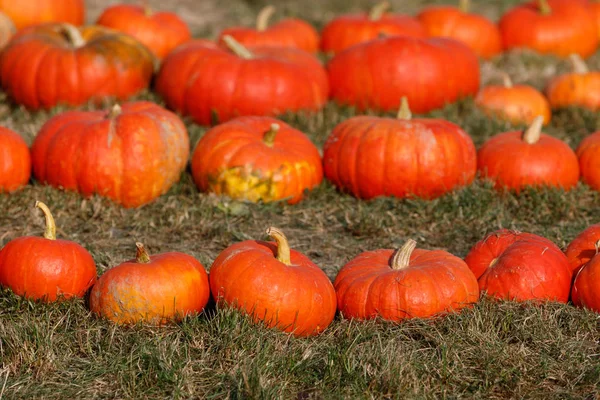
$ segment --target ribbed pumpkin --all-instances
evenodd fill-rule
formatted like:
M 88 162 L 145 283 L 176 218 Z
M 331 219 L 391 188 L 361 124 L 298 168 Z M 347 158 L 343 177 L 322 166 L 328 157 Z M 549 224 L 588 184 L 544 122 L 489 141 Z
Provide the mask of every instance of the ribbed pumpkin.
M 525 301 L 530 300 L 552 300 L 567 303 L 569 296 L 572 274 L 568 259 L 554 243 L 547 239 L 533 234 L 502 229 L 488 235 L 474 246 L 464 260 L 478 279 L 480 289 L 492 297 L 507 300 Z
M 83 297 L 86 292 L 96 281 L 97 273 L 94 260 L 87 250 L 80 245 L 73 241 L 57 239 L 55 222 L 48 207 L 44 203 L 36 202 L 35 206 L 44 212 L 46 223 L 44 237 L 25 236 L 14 239 L 7 243 L 0 251 L 0 285 L 11 289 L 15 294 L 31 299 L 53 302 L 61 298 Z
M 60 114 L 50 119 L 42 128 L 32 144 L 33 174 L 40 182 L 68 190 L 77 191 L 85 196 L 96 194 L 107 197 L 126 207 L 137 207 L 152 201 L 165 192 L 178 180 L 187 163 L 189 155 L 189 140 L 184 124 L 176 115 L 153 103 L 147 102 L 134 102 L 114 106 L 109 112 L 101 111 L 82 112 L 71 111 Z
M 179 47 L 166 57 L 156 79 L 156 90 L 164 99 L 169 107 L 185 115 L 189 115 L 199 124 L 207 125 L 217 122 L 223 122 L 238 116 L 253 115 L 275 115 L 290 111 L 315 111 L 324 106 L 328 98 L 329 86 L 326 72 L 320 62 L 312 55 L 299 49 L 264 47 L 245 48 L 227 35 L 223 40 L 234 50 L 228 51 L 204 40 L 194 41 Z
M 401 36 L 378 39 L 355 46 L 334 56 L 327 66 L 330 81 L 332 98 L 339 103 L 355 106 L 359 110 L 372 108 L 389 111 L 398 109 L 401 97 L 406 96 L 415 112 L 422 113 L 441 107 L 462 97 L 476 94 L 479 90 L 480 78 L 480 71 L 478 59 L 474 52 L 465 45 L 453 39 L 441 38 L 424 39 Z
M 547 96 L 550 103 L 553 108 L 559 108 L 571 106 L 583 107 L 595 111 L 600 110 L 600 71 L 590 71 L 584 61 L 578 55 L 571 55 L 570 60 L 573 66 L 573 72 L 560 75 L 551 79 L 546 89 Z
M 312 53 L 316 53 L 319 49 L 319 44 L 320 40 L 319 33 L 308 23 L 302 20 L 295 18 L 286 18 L 273 25 L 269 26 L 269 20 L 277 10 L 272 6 L 267 6 L 261 10 L 257 17 L 255 28 L 241 27 L 234 27 L 228 28 L 222 31 L 219 37 L 219 43 L 226 44 L 222 39 L 226 36 L 231 36 L 238 42 L 247 47 L 265 46 L 266 47 L 287 47 L 300 49 Z
M 531 126 L 525 132 L 519 131 L 514 131 L 497 134 L 483 144 L 477 154 L 478 169 L 483 177 L 493 180 L 497 189 L 510 189 L 519 192 L 527 186 L 549 186 L 562 188 L 568 190 L 574 187 L 578 182 L 580 173 L 577 157 L 572 149 L 564 142 L 541 132 L 544 117 L 538 116 Z
M 469 12 L 470 6 L 470 0 L 460 0 L 459 8 L 451 6 L 430 6 L 425 8 L 419 13 L 417 17 L 424 26 L 430 36 L 439 37 L 446 37 L 458 40 L 466 44 L 480 57 L 488 59 L 502 52 L 502 40 L 499 29 L 495 23 L 483 16 Z
M 103 27 L 90 26 L 79 29 L 67 24 L 45 24 L 24 29 L 16 34 L 0 55 L 0 78 L 2 87 L 16 103 L 21 104 L 31 109 L 50 108 L 59 104 L 80 105 L 92 100 L 98 102 L 109 98 L 126 99 L 147 87 L 153 74 L 154 62 L 153 56 L 147 48 L 131 37 Z
M 312 189 L 321 183 L 323 176 L 321 159 L 318 149 L 303 133 L 278 120 L 268 117 L 240 117 L 209 130 L 196 145 L 191 162 L 192 174 L 199 190 L 223 194 L 235 199 L 243 199 L 255 202 L 260 201 L 267 202 L 285 199 L 292 205 L 302 199 L 304 191 Z
M 277 243 L 249 240 L 237 243 L 224 250 L 215 260 L 211 267 L 209 276 L 211 291 L 217 302 L 224 302 L 252 316 L 255 322 L 261 321 L 270 327 L 275 327 L 298 336 L 316 335 L 326 329 L 333 320 L 336 310 L 336 295 L 332 283 L 322 270 L 303 254 L 290 248 L 285 235 L 277 228 L 268 228 L 267 233 Z
M 598 31 L 594 17 L 588 5 L 572 0 L 536 0 L 517 5 L 502 16 L 499 25 L 505 49 L 522 48 L 527 48 L 543 54 L 551 54 L 561 57 L 566 57 L 573 53 L 586 57 L 590 56 L 596 51 L 598 44 Z
M 355 196 L 364 199 L 382 196 L 434 198 L 463 185 L 468 185 L 474 178 L 476 170 L 476 152 L 472 139 L 457 125 L 441 119 L 412 119 L 406 99 L 403 97 L 403 105 L 396 119 L 365 116 L 352 117 L 336 126 L 325 143 L 323 160 L 325 176 L 340 189 L 351 193 Z
M 479 287 L 475 277 L 463 260 L 443 250 L 429 250 L 415 249 L 417 243 L 411 239 L 400 250 L 378 250 L 361 253 L 341 268 L 334 282 L 338 303 L 338 308 L 345 318 L 360 319 L 368 319 L 380 317 L 386 320 L 399 321 L 408 318 L 424 318 L 459 310 L 479 301 Z
M 181 320 L 185 316 L 201 312 L 207 304 L 210 294 L 208 276 L 202 264 L 190 255 L 178 252 L 168 252 L 150 256 L 141 243 L 136 243 L 137 255 L 135 259 L 124 262 L 110 269 L 101 276 L 91 290 L 89 302 L 91 311 L 118 324 L 130 324 L 142 322 L 154 325 L 160 325 Z
M 369 13 L 350 14 L 339 16 L 327 23 L 323 29 L 321 39 L 321 51 L 333 54 L 338 53 L 352 46 L 385 36 L 395 36 L 399 35 L 406 36 L 424 38 L 427 36 L 427 32 L 420 22 L 411 16 L 393 13 L 387 13 L 391 4 L 387 1 L 383 1 L 372 8 Z
M 97 24 L 111 28 L 128 34 L 137 39 L 151 50 L 157 58 L 162 59 L 172 50 L 177 46 L 187 41 L 191 38 L 191 33 L 186 23 L 176 14 L 172 12 L 161 12 L 155 11 L 147 5 L 143 6 L 123 4 L 118 4 L 106 8 L 98 19 Z
M 597 249 L 595 254 L 579 271 L 574 280 L 571 294 L 571 298 L 574 305 L 587 308 L 600 313 L 600 256 L 597 256 Z
M 30 151 L 26 143 L 21 136 L 8 128 L 0 127 L 0 192 L 11 192 L 16 190 L 27 184 L 30 178 L 31 172 L 31 160 Z
M 63 22 L 78 25 L 83 24 L 85 16 L 85 4 L 84 0 L 0 0 L 0 11 L 4 12 L 14 23 L 18 30 L 33 25 L 51 22 Z
M 514 124 L 532 124 L 537 116 L 542 116 L 544 125 L 549 123 L 551 118 L 551 109 L 548 101 L 545 96 L 536 89 L 531 86 L 522 84 L 514 85 L 507 74 L 503 74 L 503 85 L 489 85 L 481 89 L 475 99 L 475 103 L 485 112 L 489 115 L 507 120 Z
M 600 191 L 600 131 L 592 134 L 583 139 L 583 140 L 579 145 L 576 152 L 578 158 L 582 180 L 593 189 Z
M 574 273 L 577 273 L 581 267 L 592 259 L 597 252 L 597 244 L 600 239 L 600 224 L 595 224 L 590 226 L 580 233 L 569 244 L 565 252 L 565 254 L 569 262 L 571 269 Z

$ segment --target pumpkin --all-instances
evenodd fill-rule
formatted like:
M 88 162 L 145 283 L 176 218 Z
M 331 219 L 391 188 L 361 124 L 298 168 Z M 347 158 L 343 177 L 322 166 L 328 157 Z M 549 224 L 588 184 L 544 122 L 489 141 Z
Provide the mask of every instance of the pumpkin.
M 539 116 L 525 132 L 519 131 L 506 132 L 495 135 L 484 143 L 477 153 L 477 167 L 482 176 L 493 181 L 497 189 L 509 189 L 514 190 L 518 193 L 527 186 L 550 186 L 570 190 L 578 183 L 580 173 L 577 157 L 572 149 L 564 142 L 541 132 L 543 117 Z
M 211 291 L 218 303 L 225 303 L 250 315 L 253 320 L 298 336 L 316 335 L 326 329 L 333 320 L 336 310 L 336 295 L 332 283 L 322 270 L 303 254 L 290 248 L 285 235 L 278 229 L 271 227 L 266 232 L 277 243 L 249 240 L 233 244 L 218 255 L 211 267 L 209 278 Z
M 576 154 L 579 160 L 579 163 L 582 179 L 585 183 L 595 190 L 600 190 L 600 132 L 596 132 L 583 139 L 576 150 Z
M 470 6 L 470 0 L 460 0 L 460 4 L 458 8 L 451 6 L 430 6 L 423 9 L 417 16 L 427 31 L 429 36 L 453 38 L 466 44 L 481 58 L 488 59 L 502 52 L 502 40 L 499 29 L 495 23 L 483 16 L 469 12 Z
M 339 16 L 335 18 L 325 25 L 322 31 L 321 42 L 321 50 L 327 53 L 334 54 L 353 46 L 362 43 L 384 36 L 394 36 L 398 35 L 423 38 L 427 36 L 426 30 L 418 20 L 408 15 L 386 13 L 390 7 L 389 1 L 383 1 L 372 8 L 369 13 L 350 14 Z
M 571 298 L 574 305 L 587 308 L 600 313 L 600 257 L 594 255 L 588 262 L 584 264 L 575 277 L 572 288 L 571 294 Z M 596 249 L 598 249 L 599 242 L 596 246 Z M 594 251 L 596 255 L 598 250 Z
M 582 266 L 589 262 L 594 257 L 597 252 L 597 244 L 600 239 L 600 224 L 595 224 L 590 226 L 583 231 L 575 238 L 569 244 L 565 252 L 565 254 L 569 262 L 572 272 L 576 274 Z
M 481 89 L 475 99 L 476 105 L 482 109 L 488 115 L 507 120 L 513 124 L 524 124 L 531 125 L 537 116 L 542 116 L 544 125 L 549 124 L 551 117 L 551 109 L 548 101 L 545 96 L 536 89 L 528 85 L 519 84 L 514 86 L 508 74 L 503 74 L 503 85 L 490 85 Z
M 590 71 L 583 60 L 578 55 L 571 55 L 570 60 L 573 66 L 573 72 L 560 75 L 551 79 L 546 89 L 546 93 L 551 106 L 554 108 L 559 108 L 571 106 L 583 107 L 595 111 L 600 110 L 600 71 Z
M 6 14 L 13 22 L 18 30 L 33 25 L 51 22 L 63 22 L 78 25 L 83 24 L 85 16 L 85 0 L 0 0 L 0 11 Z
M 385 249 L 363 252 L 342 267 L 334 282 L 338 303 L 338 308 L 345 318 L 360 319 L 369 319 L 377 317 L 392 321 L 399 321 L 409 318 L 425 318 L 449 312 L 457 311 L 478 301 L 479 297 L 478 281 L 463 260 L 443 250 L 431 250 L 415 249 L 417 243 L 410 238 L 403 247 L 397 251 Z
M 153 74 L 154 62 L 153 56 L 147 48 L 131 37 L 102 27 L 90 26 L 79 29 L 67 24 L 45 24 L 24 29 L 14 36 L 0 56 L 0 82 L 3 88 L 15 102 L 31 109 L 50 108 L 59 104 L 80 105 L 92 100 L 98 102 L 109 98 L 126 99 L 147 87 Z
M 412 119 L 406 98 L 403 98 L 403 104 L 396 119 L 366 116 L 353 117 L 336 126 L 325 142 L 323 159 L 325 176 L 339 188 L 363 199 L 367 199 L 382 196 L 435 198 L 461 186 L 471 184 L 476 172 L 476 151 L 472 139 L 458 126 L 442 119 Z
M 0 252 L 0 285 L 11 289 L 15 294 L 31 299 L 49 302 L 76 297 L 82 297 L 96 280 L 97 274 L 95 263 L 88 251 L 80 245 L 72 241 L 57 239 L 55 222 L 49 209 L 44 203 L 36 201 L 35 206 L 43 211 L 45 216 L 46 226 L 43 238 L 31 236 L 19 237 L 8 242 Z
M 176 115 L 153 103 L 140 101 L 116 105 L 109 111 L 69 111 L 52 117 L 43 126 L 32 144 L 33 173 L 36 179 L 52 186 L 79 192 L 85 196 L 96 194 L 107 197 L 126 207 L 137 207 L 152 201 L 165 192 L 178 180 L 187 163 L 189 155 L 189 140 L 184 124 Z
M 592 14 L 595 19 L 599 34 L 600 36 L 600 2 L 598 1 L 590 1 L 589 6 L 592 12 Z
M 415 112 L 424 113 L 443 106 L 465 96 L 476 95 L 479 89 L 480 73 L 478 58 L 467 46 L 453 39 L 441 38 L 424 39 L 399 36 L 377 39 L 351 48 L 334 56 L 327 65 L 331 88 L 332 97 L 339 103 L 355 106 L 359 110 L 373 108 L 388 111 L 399 109 L 401 97 L 406 96 Z
M 0 127 L 0 192 L 12 192 L 20 188 L 28 183 L 31 175 L 31 160 L 30 151 L 27 145 L 21 136 L 8 128 Z
M 210 294 L 208 276 L 202 264 L 190 255 L 178 252 L 168 252 L 150 256 L 142 243 L 137 242 L 137 258 L 120 264 L 110 269 L 101 276 L 91 290 L 89 302 L 91 311 L 118 324 L 132 324 L 141 322 L 154 325 L 159 325 L 179 321 L 185 316 L 201 312 L 207 304 Z
M 130 35 L 137 39 L 151 50 L 158 59 L 162 59 L 172 50 L 179 45 L 187 41 L 191 38 L 191 33 L 187 25 L 177 14 L 170 12 L 157 12 L 151 9 L 147 4 L 143 6 L 123 4 L 118 4 L 109 7 L 104 10 L 97 21 L 98 25 L 105 26 Z
M 499 299 L 521 301 L 533 300 L 537 301 L 550 300 L 566 303 L 569 297 L 572 275 L 568 260 L 561 250 L 550 240 L 533 234 L 502 229 L 488 235 L 474 246 L 466 256 L 465 261 L 478 280 L 480 290 L 486 292 L 488 296 Z
M 224 122 L 235 117 L 249 115 L 275 115 L 290 111 L 316 111 L 323 107 L 328 100 L 329 88 L 327 75 L 321 63 L 312 55 L 299 49 L 264 47 L 245 48 L 228 35 L 223 38 L 231 50 L 220 48 L 213 44 L 203 40 L 190 42 L 179 47 L 166 57 L 157 76 L 155 89 L 162 96 L 169 107 L 185 115 L 190 115 L 196 123 L 207 125 L 216 122 Z
M 282 20 L 276 24 L 269 26 L 269 20 L 277 10 L 272 6 L 267 6 L 261 10 L 257 17 L 255 28 L 239 27 L 233 27 L 223 30 L 219 36 L 218 40 L 221 44 L 226 45 L 223 39 L 226 36 L 231 36 L 238 42 L 247 47 L 265 46 L 266 47 L 287 47 L 300 49 L 312 53 L 318 52 L 320 39 L 317 30 L 305 21 L 295 18 L 287 18 Z
M 195 183 L 200 190 L 228 196 L 234 199 L 242 199 L 254 202 L 260 201 L 267 202 L 286 199 L 292 205 L 302 199 L 304 191 L 312 189 L 320 184 L 323 176 L 321 159 L 318 149 L 303 133 L 282 122 L 270 117 L 240 117 L 209 130 L 199 141 L 192 155 L 191 168 Z
M 550 54 L 560 57 L 566 57 L 573 53 L 586 57 L 592 55 L 598 47 L 598 31 L 595 20 L 588 5 L 571 0 L 537 0 L 521 4 L 516 6 L 503 15 L 499 22 L 504 48 L 508 50 L 516 48 L 526 48 L 544 54 Z

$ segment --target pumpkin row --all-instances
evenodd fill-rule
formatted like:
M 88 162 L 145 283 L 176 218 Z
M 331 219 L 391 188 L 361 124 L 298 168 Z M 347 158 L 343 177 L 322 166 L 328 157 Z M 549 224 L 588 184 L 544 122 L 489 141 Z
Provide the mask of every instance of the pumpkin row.
M 137 243 L 137 257 L 111 268 L 98 278 L 94 260 L 87 250 L 75 242 L 57 239 L 54 219 L 45 203 L 35 202 L 44 213 L 46 221 L 44 237 L 22 237 L 11 240 L 0 251 L 0 285 L 9 288 L 18 295 L 37 300 L 50 301 L 84 296 L 89 289 L 89 307 L 95 313 L 118 324 L 145 323 L 161 325 L 202 311 L 212 295 L 215 300 L 237 308 L 268 325 L 299 336 L 315 335 L 328 328 L 338 309 L 345 318 L 362 320 L 380 317 L 386 320 L 399 321 L 408 318 L 426 318 L 458 311 L 477 302 L 482 291 L 492 298 L 519 301 L 556 301 L 566 303 L 570 297 L 575 305 L 587 307 L 600 312 L 600 256 L 596 255 L 600 238 L 600 224 L 589 227 L 570 244 L 564 253 L 551 241 L 540 236 L 503 229 L 489 234 L 474 246 L 464 260 L 443 250 L 416 249 L 416 241 L 410 239 L 398 250 L 380 249 L 359 254 L 340 269 L 333 284 L 322 270 L 303 254 L 291 248 L 282 230 L 271 227 L 266 232 L 275 242 L 248 240 L 231 245 L 218 255 L 207 274 L 203 265 L 191 256 L 178 252 L 169 252 L 150 256 L 141 243 Z

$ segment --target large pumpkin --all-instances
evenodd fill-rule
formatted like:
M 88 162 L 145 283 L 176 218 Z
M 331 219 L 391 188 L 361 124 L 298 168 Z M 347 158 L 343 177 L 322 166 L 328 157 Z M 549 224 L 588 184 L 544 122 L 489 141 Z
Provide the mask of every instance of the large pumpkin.
M 338 308 L 345 318 L 368 319 L 379 317 L 387 320 L 396 321 L 417 317 L 424 318 L 459 310 L 479 300 L 479 289 L 477 280 L 463 260 L 443 250 L 429 250 L 415 249 L 417 243 L 410 239 L 399 251 L 389 250 L 378 250 L 361 253 L 341 268 L 334 282 L 338 303 Z
M 27 28 L 16 34 L 0 55 L 0 79 L 2 87 L 16 103 L 21 104 L 31 109 L 50 108 L 59 104 L 80 105 L 92 100 L 98 102 L 107 98 L 126 99 L 147 87 L 153 74 L 154 62 L 153 56 L 147 48 L 131 37 L 103 27 L 90 26 L 79 29 L 67 24 L 45 24 Z
M 85 16 L 85 0 L 0 0 L 0 11 L 4 12 L 14 23 L 18 30 L 33 25 L 51 22 L 63 22 L 78 25 L 83 24 Z
M 329 87 L 326 73 L 322 65 L 314 56 L 299 49 L 266 47 L 245 48 L 227 35 L 224 40 L 232 50 L 223 49 L 205 40 L 192 41 L 177 48 L 164 61 L 156 79 L 156 90 L 164 99 L 169 107 L 185 115 L 190 115 L 197 123 L 206 125 L 216 122 L 223 122 L 238 116 L 253 115 L 275 115 L 290 111 L 315 111 L 324 106 L 328 99 Z
M 480 72 L 478 59 L 474 52 L 465 45 L 453 39 L 441 38 L 424 39 L 401 36 L 378 39 L 352 47 L 336 55 L 327 66 L 330 81 L 332 97 L 339 103 L 355 106 L 360 110 L 371 108 L 390 111 L 398 109 L 401 97 L 406 96 L 415 112 L 422 113 L 441 107 L 462 97 L 476 94 L 479 88 Z
M 200 313 L 208 302 L 210 292 L 207 273 L 201 263 L 191 256 L 180 252 L 168 252 L 150 256 L 141 243 L 137 243 L 137 255 L 135 259 L 122 263 L 110 269 L 101 276 L 91 290 L 89 302 L 91 311 L 118 324 L 129 324 L 141 322 L 158 325 L 181 320 L 185 316 L 195 313 Z
M 60 114 L 48 120 L 36 137 L 32 145 L 33 172 L 36 179 L 56 187 L 77 191 L 85 196 L 96 194 L 107 197 L 126 207 L 137 207 L 150 202 L 168 190 L 179 178 L 187 163 L 189 155 L 189 139 L 183 122 L 174 114 L 153 103 L 147 102 L 133 102 L 115 106 L 109 111 L 71 111 Z
M 584 138 L 577 148 L 576 152 L 579 162 L 582 180 L 594 190 L 600 191 L 600 131 L 592 134 Z
M 600 239 L 600 224 L 595 224 L 590 226 L 580 233 L 570 242 L 565 251 L 566 256 L 569 261 L 572 271 L 575 273 L 585 264 L 591 260 L 598 251 L 597 246 Z
M 82 297 L 96 280 L 97 274 L 95 263 L 88 251 L 80 245 L 72 241 L 57 239 L 55 222 L 48 207 L 44 203 L 36 202 L 35 206 L 44 212 L 46 223 L 44 237 L 25 236 L 14 239 L 7 243 L 0 251 L 0 286 L 8 287 L 16 294 L 27 298 L 52 302 L 61 298 Z
M 323 175 L 321 159 L 318 149 L 303 133 L 282 122 L 270 117 L 240 117 L 209 130 L 196 145 L 191 162 L 192 175 L 196 184 L 201 191 L 207 191 L 226 195 L 232 198 L 267 202 L 285 199 L 292 205 L 302 199 L 304 191 L 312 189 L 321 183 Z
M 600 111 L 600 71 L 590 71 L 584 61 L 578 55 L 571 55 L 570 60 L 573 66 L 573 72 L 563 74 L 551 79 L 546 88 L 546 93 L 551 106 L 554 108 L 561 108 L 571 106 L 576 106 L 586 108 L 593 111 Z
M 528 233 L 524 233 L 503 229 L 489 234 L 472 248 L 464 260 L 478 279 L 480 289 L 487 292 L 487 296 L 508 300 L 524 301 L 531 300 L 553 300 L 565 303 L 568 301 L 572 275 L 567 258 L 559 248 L 551 241 L 543 237 Z
M 233 245 L 224 250 L 215 260 L 211 267 L 209 276 L 211 291 L 217 301 L 226 303 L 251 315 L 255 321 L 261 321 L 270 327 L 275 327 L 298 336 L 316 335 L 326 329 L 333 320 L 336 310 L 336 295 L 332 283 L 322 270 L 303 254 L 290 248 L 285 235 L 277 228 L 269 228 L 267 232 L 277 243 L 248 240 Z
M 413 197 L 434 198 L 463 185 L 469 184 L 474 178 L 476 170 L 476 151 L 472 139 L 457 125 L 441 119 L 412 119 L 406 100 L 403 97 L 403 105 L 396 119 L 365 116 L 352 117 L 336 126 L 325 143 L 323 160 L 325 176 L 339 188 L 363 199 L 368 199 L 378 196 Z
M 581 269 L 577 274 L 574 280 L 571 294 L 571 298 L 574 305 L 591 309 L 597 312 L 600 312 L 600 256 L 597 255 L 597 249 L 595 254 L 590 261 L 583 265 Z
M 30 151 L 27 145 L 21 136 L 8 128 L 0 127 L 0 192 L 11 192 L 16 190 L 28 183 L 31 173 L 31 160 Z

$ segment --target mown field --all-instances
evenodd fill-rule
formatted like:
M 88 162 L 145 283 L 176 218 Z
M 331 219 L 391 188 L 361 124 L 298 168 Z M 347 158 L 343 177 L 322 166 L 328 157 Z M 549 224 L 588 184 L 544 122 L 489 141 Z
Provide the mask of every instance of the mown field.
M 459 314 L 432 320 L 412 320 L 397 324 L 374 321 L 366 323 L 337 319 L 318 337 L 300 339 L 255 325 L 239 313 L 211 305 L 204 314 L 161 329 L 146 326 L 118 327 L 92 316 L 83 300 L 49 305 L 24 300 L 0 288 L 0 399 L 166 398 L 480 398 L 491 399 L 522 398 L 596 399 L 600 394 L 600 315 L 557 303 L 534 305 L 484 300 Z M 489 183 L 477 180 L 472 186 L 432 201 L 383 198 L 364 202 L 339 192 L 327 181 L 298 205 L 242 203 L 197 192 L 188 171 L 177 185 L 155 203 L 130 211 L 99 197 L 85 198 L 34 183 L 14 195 L 0 194 L 0 246 L 22 235 L 42 235 L 44 220 L 33 204 L 40 199 L 54 211 L 59 237 L 77 241 L 93 253 L 100 273 L 135 255 L 135 241 L 143 241 L 150 252 L 179 251 L 194 255 L 208 269 L 218 253 L 234 242 L 247 239 L 265 239 L 265 228 L 275 225 L 286 232 L 292 247 L 305 253 L 333 279 L 342 265 L 363 250 L 398 247 L 411 237 L 423 248 L 447 250 L 461 257 L 488 232 L 504 227 L 543 235 L 564 248 L 583 228 L 600 221 L 600 194 L 580 183 L 574 191 L 531 189 L 520 194 L 495 192 Z M 211 36 L 227 25 L 250 22 L 265 2 L 256 0 L 219 2 L 163 1 L 161 6 L 181 11 L 197 36 Z M 516 82 L 526 82 L 542 89 L 550 77 L 568 69 L 568 62 L 525 52 L 513 52 L 482 64 L 483 83 L 499 81 L 498 71 L 507 71 Z M 498 132 L 521 128 L 487 118 L 468 99 L 427 115 L 444 118 L 461 125 L 473 138 L 477 146 Z M 600 114 L 573 107 L 555 112 L 547 132 L 576 147 L 583 137 L 600 129 Z M 333 126 L 356 113 L 351 109 L 331 104 L 317 115 L 287 115 L 282 118 L 303 131 L 321 148 Z M 287 13 L 305 17 L 319 27 L 334 14 L 368 5 L 367 1 L 327 0 L 320 1 L 289 0 L 274 2 Z M 31 113 L 3 98 L 0 103 L 0 123 L 21 133 L 29 143 L 47 118 L 65 109 Z M 474 1 L 475 9 L 495 19 L 516 1 Z M 397 2 L 394 9 L 414 13 L 426 1 Z M 207 130 L 187 121 L 192 146 Z M 90 0 L 90 20 L 109 2 Z M 589 60 L 591 68 L 600 68 L 600 52 Z M 149 92 L 139 97 L 162 101 Z

